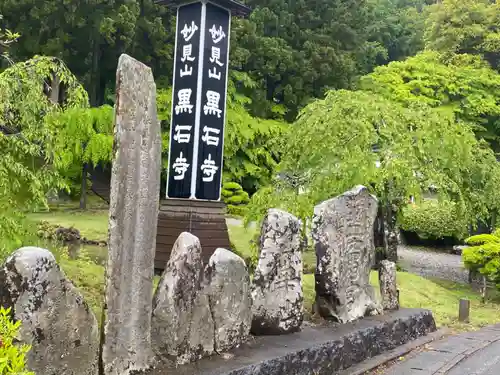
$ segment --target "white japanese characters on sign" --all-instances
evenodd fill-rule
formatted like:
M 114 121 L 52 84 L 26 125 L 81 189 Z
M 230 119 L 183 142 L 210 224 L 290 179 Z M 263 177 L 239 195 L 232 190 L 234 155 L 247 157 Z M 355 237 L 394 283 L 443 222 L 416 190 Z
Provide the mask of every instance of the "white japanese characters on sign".
M 192 44 L 188 44 L 183 46 L 183 55 L 181 59 L 181 62 L 185 63 L 184 65 L 184 69 L 180 69 L 180 77 L 189 76 L 191 76 L 193 71 L 193 67 L 188 65 L 186 62 L 193 62 L 196 58 L 192 56 Z
M 203 131 L 202 141 L 206 143 L 207 145 L 212 146 L 218 146 L 219 144 L 219 139 L 220 129 L 204 126 Z M 211 133 L 215 134 L 216 135 L 211 135 Z
M 211 159 L 211 154 L 209 154 L 207 158 L 207 160 L 206 158 L 201 166 L 201 169 L 203 173 L 204 177 L 202 178 L 203 182 L 213 182 L 214 176 L 219 168 L 215 165 L 215 161 Z
M 220 70 L 218 73 L 216 67 L 213 67 L 213 71 L 209 69 L 208 72 L 209 78 L 214 78 L 218 80 L 222 79 L 221 78 L 221 74 Z
M 175 161 L 172 166 L 176 174 L 174 177 L 175 180 L 182 180 L 185 178 L 185 174 L 190 166 L 187 162 L 187 160 L 183 155 L 181 151 L 179 157 L 176 158 Z
M 198 27 L 195 23 L 193 20 L 191 23 L 191 27 L 186 24 L 184 24 L 184 27 L 181 33 L 183 36 L 185 41 L 187 42 L 193 37 L 195 33 L 198 29 Z
M 214 63 L 221 67 L 224 66 L 224 63 L 220 62 L 220 57 L 221 59 L 220 52 L 220 48 L 218 47 L 212 46 L 211 52 L 211 56 L 209 60 L 212 63 Z M 221 78 L 221 71 L 217 72 L 217 68 L 218 67 L 214 66 L 213 71 L 209 68 L 208 72 L 209 78 L 214 78 L 218 80 L 222 79 Z
M 192 44 L 188 44 L 183 46 L 183 55 L 181 59 L 182 62 L 190 61 L 191 62 L 195 60 L 195 57 L 192 57 Z
M 215 44 L 219 43 L 222 39 L 226 37 L 226 35 L 223 30 L 222 26 L 218 26 L 220 27 L 217 29 L 215 23 L 209 31 L 212 37 L 212 39 Z
M 175 127 L 175 131 L 174 140 L 178 142 L 179 143 L 189 143 L 191 138 L 191 130 L 192 126 L 188 125 L 176 125 Z
M 221 114 L 222 110 L 219 107 L 220 98 L 220 94 L 217 92 L 211 90 L 207 90 L 206 95 L 207 100 L 205 105 L 204 106 L 204 111 L 205 115 L 208 114 L 215 115 L 216 113 L 218 118 L 221 118 Z
M 220 57 L 220 52 L 221 52 L 219 47 L 212 46 L 211 53 L 210 62 L 215 63 L 221 67 L 225 64 L 219 61 Z
M 180 89 L 178 92 L 178 103 L 175 107 L 175 112 L 176 114 L 183 113 L 187 112 L 192 113 L 193 105 L 192 106 L 191 101 L 192 89 L 187 88 L 189 89 Z

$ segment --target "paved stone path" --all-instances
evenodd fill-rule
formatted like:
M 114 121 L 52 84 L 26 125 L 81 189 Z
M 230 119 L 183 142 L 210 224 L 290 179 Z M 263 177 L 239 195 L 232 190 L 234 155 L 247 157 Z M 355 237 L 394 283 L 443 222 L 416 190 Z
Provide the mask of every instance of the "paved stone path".
M 410 354 L 402 361 L 391 366 L 384 371 L 381 375 L 498 375 L 500 372 L 500 325 L 495 325 L 473 332 L 450 336 L 438 341 L 429 344 L 421 350 L 418 350 Z
M 398 255 L 400 258 L 400 264 L 406 271 L 417 274 L 424 277 L 432 277 L 449 280 L 462 283 L 468 283 L 468 271 L 464 268 L 460 255 L 443 253 L 404 246 L 398 247 Z

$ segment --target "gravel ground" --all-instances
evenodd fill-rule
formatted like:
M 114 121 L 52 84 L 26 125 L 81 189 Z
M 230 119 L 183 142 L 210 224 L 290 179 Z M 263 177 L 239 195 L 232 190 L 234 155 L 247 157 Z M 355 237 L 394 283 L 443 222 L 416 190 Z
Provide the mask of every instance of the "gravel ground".
M 462 283 L 468 283 L 468 271 L 463 266 L 460 255 L 441 253 L 430 250 L 425 250 L 404 246 L 398 247 L 398 255 L 400 259 L 400 264 L 406 271 L 417 274 L 424 277 L 432 277 L 449 280 Z

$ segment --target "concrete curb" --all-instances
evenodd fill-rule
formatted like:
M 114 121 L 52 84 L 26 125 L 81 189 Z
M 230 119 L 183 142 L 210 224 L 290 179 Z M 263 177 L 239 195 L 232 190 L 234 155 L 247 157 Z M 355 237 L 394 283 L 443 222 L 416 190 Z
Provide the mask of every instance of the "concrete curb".
M 431 342 L 441 339 L 452 333 L 449 329 L 441 329 L 424 336 L 416 339 L 398 347 L 393 350 L 368 359 L 363 362 L 337 373 L 337 375 L 362 375 L 398 358 L 406 355 L 416 349 Z

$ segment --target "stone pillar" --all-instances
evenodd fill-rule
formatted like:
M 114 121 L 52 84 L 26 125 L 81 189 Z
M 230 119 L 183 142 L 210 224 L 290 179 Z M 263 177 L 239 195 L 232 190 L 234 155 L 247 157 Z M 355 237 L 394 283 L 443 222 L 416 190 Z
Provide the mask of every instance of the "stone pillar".
M 171 362 L 175 365 L 180 365 L 195 361 L 214 353 L 214 323 L 210 309 L 208 297 L 203 287 L 203 267 L 201 246 L 198 238 L 187 232 L 182 232 L 174 245 L 171 255 L 159 284 L 153 301 L 152 332 L 153 348 L 158 358 L 163 362 Z
M 385 260 L 380 262 L 379 275 L 379 283 L 382 301 L 382 306 L 384 310 L 395 310 L 399 309 L 399 302 L 397 285 L 396 278 L 396 263 L 389 261 Z
M 148 368 L 151 360 L 151 322 L 154 262 L 160 187 L 161 159 L 161 135 L 156 106 L 156 88 L 151 69 L 125 54 L 119 58 L 117 73 L 114 138 L 109 221 L 109 248 L 106 287 L 106 301 L 107 311 L 105 325 L 105 337 L 102 356 L 105 375 L 121 375 Z
M 79 292 L 64 275 L 51 252 L 45 249 L 33 247 L 26 247 L 18 250 L 9 258 L 0 270 L 0 305 L 6 308 L 12 308 L 13 319 L 21 322 L 20 341 L 25 344 L 31 345 L 31 349 L 26 356 L 27 367 L 38 375 L 98 375 L 98 356 L 99 340 L 97 320 Z
M 377 199 L 369 193 L 365 187 L 358 186 L 353 189 L 333 199 L 326 201 L 315 207 L 312 232 L 317 257 L 316 282 L 316 310 L 324 318 L 337 320 L 342 323 L 353 321 L 368 314 L 375 314 L 380 312 L 380 307 L 375 301 L 374 292 L 369 282 L 370 271 L 375 261 L 374 234 L 374 225 L 377 214 Z
M 262 225 L 260 243 L 260 257 L 254 277 L 252 288 L 253 306 L 252 310 L 253 314 L 252 333 L 258 335 L 291 333 L 299 330 L 303 320 L 302 263 L 300 221 L 292 215 L 286 212 L 274 209 L 270 209 Z

